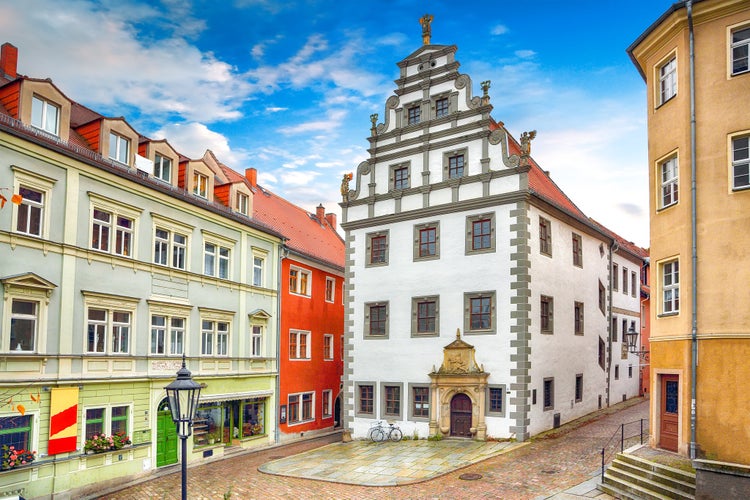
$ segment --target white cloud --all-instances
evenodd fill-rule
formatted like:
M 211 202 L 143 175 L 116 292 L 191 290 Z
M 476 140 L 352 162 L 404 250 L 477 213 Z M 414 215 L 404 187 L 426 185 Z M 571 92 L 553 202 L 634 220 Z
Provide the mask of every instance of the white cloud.
M 518 50 L 514 52 L 516 56 L 522 59 L 526 59 L 534 57 L 536 54 L 536 52 L 532 50 Z
M 202 123 L 193 122 L 189 123 L 176 123 L 168 124 L 153 133 L 153 139 L 165 138 L 180 153 L 193 159 L 202 157 L 206 150 L 210 149 L 216 156 L 219 161 L 241 172 L 248 157 L 248 152 L 232 150 L 226 137 L 211 130 Z
M 293 186 L 308 186 L 320 175 L 318 172 L 312 171 L 293 170 L 291 171 L 285 171 L 281 176 L 283 184 L 288 187 Z
M 502 35 L 508 32 L 508 28 L 504 25 L 500 24 L 498 24 L 491 29 L 491 34 L 494 35 Z
M 270 107 L 270 106 L 265 108 L 265 111 L 269 113 L 274 113 L 284 111 L 286 111 L 290 108 L 284 107 Z
M 291 135 L 307 133 L 317 131 L 331 131 L 341 127 L 343 124 L 343 120 L 346 116 L 348 112 L 345 110 L 340 109 L 336 110 L 330 110 L 326 120 L 315 120 L 290 126 L 280 127 L 277 131 L 285 135 Z

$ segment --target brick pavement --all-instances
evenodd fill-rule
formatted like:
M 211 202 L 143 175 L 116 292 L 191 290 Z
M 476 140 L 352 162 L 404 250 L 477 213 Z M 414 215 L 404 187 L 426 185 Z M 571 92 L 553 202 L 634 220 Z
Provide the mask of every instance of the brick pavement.
M 231 488 L 231 499 L 277 499 L 298 498 L 343 499 L 445 499 L 480 498 L 527 499 L 544 498 L 585 481 L 600 465 L 600 449 L 603 444 L 617 429 L 620 423 L 634 421 L 648 416 L 648 401 L 620 404 L 597 414 L 585 423 L 579 422 L 535 438 L 530 444 L 510 452 L 421 483 L 389 487 L 367 487 L 264 474 L 258 471 L 259 466 L 274 459 L 295 454 L 326 444 L 325 439 L 299 443 L 234 457 L 190 468 L 188 476 L 188 490 L 190 500 L 219 499 Z M 161 499 L 168 500 L 180 498 L 180 474 L 178 472 L 144 482 L 102 497 L 108 499 Z M 465 473 L 482 474 L 482 479 L 472 481 L 459 480 L 459 476 Z

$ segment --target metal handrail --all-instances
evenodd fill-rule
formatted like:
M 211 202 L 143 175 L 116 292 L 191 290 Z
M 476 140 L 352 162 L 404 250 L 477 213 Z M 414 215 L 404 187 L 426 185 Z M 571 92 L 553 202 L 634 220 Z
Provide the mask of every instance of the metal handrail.
M 619 438 L 620 450 L 621 454 L 624 450 L 624 440 L 639 436 L 640 444 L 643 444 L 644 428 L 644 422 L 648 423 L 648 419 L 640 419 L 635 421 L 620 424 L 619 428 L 613 434 L 607 441 L 601 450 L 601 479 L 603 482 L 605 469 L 605 463 L 609 460 L 604 457 L 611 457 L 616 450 L 617 442 L 616 440 L 613 444 L 613 439 Z M 639 432 L 627 435 L 625 435 L 625 427 L 637 423 L 639 424 Z M 612 450 L 607 455 L 607 450 L 611 446 Z M 645 431 L 648 432 L 648 426 L 646 426 Z

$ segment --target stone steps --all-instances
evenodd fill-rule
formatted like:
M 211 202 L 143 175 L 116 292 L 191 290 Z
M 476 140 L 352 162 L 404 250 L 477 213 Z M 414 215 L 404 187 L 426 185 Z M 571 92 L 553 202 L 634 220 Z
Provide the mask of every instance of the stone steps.
M 606 470 L 600 489 L 605 492 L 618 498 L 666 500 L 675 499 L 695 499 L 695 475 L 685 471 L 646 460 L 632 455 L 620 453 Z

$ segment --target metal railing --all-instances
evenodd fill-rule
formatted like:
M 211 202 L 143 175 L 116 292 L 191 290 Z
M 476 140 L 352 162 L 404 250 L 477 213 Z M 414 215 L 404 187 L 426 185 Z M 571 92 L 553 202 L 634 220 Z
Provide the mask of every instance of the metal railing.
M 642 445 L 644 441 L 644 433 L 648 436 L 648 419 L 639 419 L 639 420 L 621 424 L 601 449 L 601 480 L 603 481 L 605 469 L 605 465 L 618 450 L 618 443 L 620 454 L 624 451 L 626 442 L 631 446 L 639 441 Z

